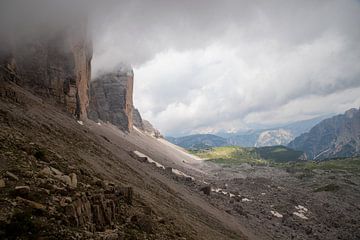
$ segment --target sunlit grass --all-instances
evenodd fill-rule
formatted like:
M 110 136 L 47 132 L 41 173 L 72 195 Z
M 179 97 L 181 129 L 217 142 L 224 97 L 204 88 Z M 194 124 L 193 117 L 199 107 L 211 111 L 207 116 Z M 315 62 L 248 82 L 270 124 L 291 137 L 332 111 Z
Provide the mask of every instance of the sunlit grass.
M 280 146 L 257 148 L 246 148 L 235 146 L 226 146 L 224 147 L 219 147 L 203 150 L 190 150 L 191 153 L 205 160 L 213 162 L 217 164 L 229 166 L 229 167 L 246 163 L 258 166 L 268 166 L 303 171 L 309 171 L 317 169 L 324 170 L 339 171 L 360 172 L 360 157 L 341 159 L 335 159 L 318 162 L 312 161 L 305 161 L 297 160 L 299 152 Z

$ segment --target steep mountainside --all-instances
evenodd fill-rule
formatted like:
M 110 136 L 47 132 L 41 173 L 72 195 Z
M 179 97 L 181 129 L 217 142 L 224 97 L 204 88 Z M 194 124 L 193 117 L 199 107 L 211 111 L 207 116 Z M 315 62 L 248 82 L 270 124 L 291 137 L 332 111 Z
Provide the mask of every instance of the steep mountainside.
M 107 124 L 99 125 L 86 119 L 80 124 L 67 114 L 13 83 L 1 80 L 0 97 L 0 159 L 0 239 L 23 239 L 43 238 L 48 239 L 183 239 L 246 239 L 241 232 L 242 227 L 234 217 L 209 204 L 202 196 L 200 192 L 187 187 L 177 178 L 173 177 L 154 165 L 145 163 L 132 155 L 133 151 L 138 150 L 159 161 L 166 166 L 175 166 L 174 159 L 185 159 L 190 158 L 176 150 L 172 150 L 155 138 L 136 132 L 125 134 L 113 125 Z M 178 160 L 179 164 L 185 165 L 182 161 Z
M 351 109 L 342 114 L 324 120 L 315 126 L 307 133 L 305 133 L 294 139 L 288 146 L 294 149 L 304 151 L 306 155 L 307 159 L 321 159 L 337 157 L 346 157 L 355 156 L 360 154 L 360 109 Z
M 189 162 L 193 159 L 179 149 L 174 150 L 158 139 L 137 131 L 125 133 L 117 126 L 103 122 L 99 124 L 88 119 L 87 114 L 90 72 L 91 48 L 82 31 L 60 33 L 53 38 L 30 41 L 23 45 L 10 47 L 0 51 L 0 227 L 0 239 L 153 239 L 247 239 L 242 232 L 244 228 L 236 218 L 206 201 L 203 193 L 197 189 L 204 183 L 198 180 L 164 170 L 179 165 L 190 167 Z M 110 76 L 108 82 L 111 87 L 99 84 L 92 88 L 97 114 L 101 113 L 110 120 L 117 119 L 110 112 L 108 102 L 115 102 L 122 98 L 123 104 L 113 103 L 114 110 L 124 111 L 127 119 L 123 122 L 119 120 L 120 125 L 130 129 L 132 122 L 132 75 L 126 75 L 127 92 L 117 92 L 112 87 L 120 85 L 115 79 L 125 77 L 121 74 L 117 77 Z M 164 167 L 160 169 L 149 161 L 151 157 L 162 162 Z M 136 150 L 145 153 L 150 157 L 141 158 L 135 155 Z M 145 124 L 144 129 L 155 130 Z M 202 173 L 195 172 L 198 179 Z

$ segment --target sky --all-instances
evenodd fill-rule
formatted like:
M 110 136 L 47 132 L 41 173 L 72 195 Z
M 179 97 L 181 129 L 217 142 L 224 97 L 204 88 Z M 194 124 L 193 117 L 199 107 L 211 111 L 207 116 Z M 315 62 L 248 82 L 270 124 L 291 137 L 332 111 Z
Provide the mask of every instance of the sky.
M 176 136 L 198 133 L 215 133 L 221 131 L 236 132 L 258 127 L 269 127 L 333 113 L 340 113 L 350 108 L 360 106 L 360 1 L 356 0 L 248 0 L 181 0 L 106 0 L 102 1 L 86 0 L 26 0 L 4 0 L 1 7 L 0 32 L 16 29 L 18 33 L 37 28 L 29 27 L 30 23 L 36 23 L 42 29 L 52 28 L 56 25 L 66 25 L 86 14 L 89 22 L 89 34 L 93 40 L 94 54 L 92 62 L 92 74 L 94 78 L 101 72 L 114 70 L 122 63 L 130 64 L 134 69 L 135 77 L 134 102 L 144 118 L 148 120 L 164 134 Z

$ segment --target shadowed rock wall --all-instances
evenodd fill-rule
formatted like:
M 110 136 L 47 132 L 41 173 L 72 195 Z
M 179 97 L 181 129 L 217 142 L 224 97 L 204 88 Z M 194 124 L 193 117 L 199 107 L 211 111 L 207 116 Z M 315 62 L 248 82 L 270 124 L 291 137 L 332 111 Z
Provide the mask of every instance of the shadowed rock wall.
M 23 41 L 16 41 L 8 43 L 2 46 L 0 53 L 1 74 L 9 74 L 7 78 L 26 88 L 31 90 L 36 94 L 46 98 L 56 104 L 61 106 L 67 111 L 79 118 L 86 118 L 87 113 L 86 109 L 89 103 L 88 94 L 88 89 L 91 71 L 92 48 L 91 43 L 87 38 L 86 26 L 79 26 L 79 27 L 64 31 L 58 32 L 46 37 L 39 36 Z
M 115 72 L 103 74 L 92 81 L 90 87 L 90 105 L 88 114 L 89 118 L 95 121 L 102 120 L 100 121 L 109 122 L 117 126 L 121 129 L 127 131 L 131 131 L 133 127 L 133 69 L 122 67 Z

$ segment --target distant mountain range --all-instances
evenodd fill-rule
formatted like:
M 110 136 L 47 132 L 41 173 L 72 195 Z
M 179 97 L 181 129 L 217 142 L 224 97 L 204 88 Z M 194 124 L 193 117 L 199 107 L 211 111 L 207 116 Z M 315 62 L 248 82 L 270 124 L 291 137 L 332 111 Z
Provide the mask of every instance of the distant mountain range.
M 177 145 L 187 149 L 203 149 L 213 147 L 225 146 L 229 144 L 228 143 L 226 139 L 215 135 L 209 134 L 194 134 L 196 135 L 191 135 L 177 138 L 173 137 L 166 137 L 167 140 Z
M 310 131 L 299 136 L 289 143 L 288 147 L 305 152 L 306 159 L 317 160 L 339 157 L 348 157 L 360 155 L 360 109 L 353 108 L 347 111 L 343 114 L 337 115 L 331 118 L 325 119 L 313 127 Z
M 247 132 L 230 133 L 208 134 L 197 134 L 180 137 L 165 137 L 171 142 L 184 148 L 191 149 L 202 149 L 211 147 L 228 146 L 226 145 L 248 147 L 258 147 L 282 145 L 286 145 L 299 135 L 309 130 L 318 123 L 330 115 L 328 115 L 307 120 L 295 122 L 290 124 L 278 127 L 279 128 L 265 129 L 251 130 Z

